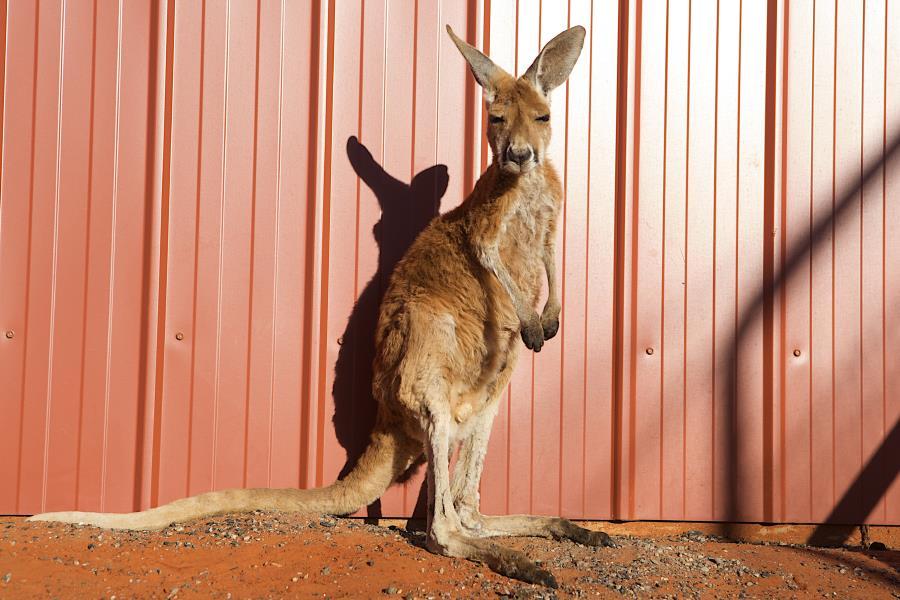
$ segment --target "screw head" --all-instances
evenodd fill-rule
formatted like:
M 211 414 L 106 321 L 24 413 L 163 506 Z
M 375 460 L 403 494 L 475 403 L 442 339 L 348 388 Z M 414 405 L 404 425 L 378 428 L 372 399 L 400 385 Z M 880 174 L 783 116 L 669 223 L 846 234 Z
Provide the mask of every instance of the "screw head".
M 183 340 L 184 338 L 184 334 L 181 332 L 177 332 L 175 335 L 175 339 L 179 341 Z
M 7 330 L 5 333 L 5 337 L 8 339 L 13 339 L 15 334 L 13 330 Z
M 801 350 L 799 349 L 794 349 L 793 352 L 793 356 L 796 357 L 800 357 L 801 355 Z
M 646 354 L 648 355 L 652 355 L 654 354 L 654 350 L 652 347 L 648 347 L 646 350 Z

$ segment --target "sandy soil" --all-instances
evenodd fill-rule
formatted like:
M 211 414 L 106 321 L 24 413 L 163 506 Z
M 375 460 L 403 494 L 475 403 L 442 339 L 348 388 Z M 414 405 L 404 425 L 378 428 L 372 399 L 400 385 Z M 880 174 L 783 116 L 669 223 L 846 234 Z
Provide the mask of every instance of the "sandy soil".
M 0 598 L 192 598 L 205 597 L 228 598 L 373 598 L 393 596 L 400 598 L 567 598 L 571 597 L 724 598 L 900 598 L 900 552 L 810 548 L 799 546 L 729 543 L 695 531 L 671 537 L 616 536 L 619 548 L 587 548 L 573 543 L 539 539 L 509 539 L 500 542 L 522 550 L 554 572 L 561 586 L 557 591 L 505 579 L 474 563 L 432 555 L 423 548 L 423 534 L 369 525 L 354 519 L 311 518 L 298 515 L 256 513 L 223 517 L 172 527 L 156 533 L 113 532 L 67 525 L 27 523 L 18 518 L 0 518 Z

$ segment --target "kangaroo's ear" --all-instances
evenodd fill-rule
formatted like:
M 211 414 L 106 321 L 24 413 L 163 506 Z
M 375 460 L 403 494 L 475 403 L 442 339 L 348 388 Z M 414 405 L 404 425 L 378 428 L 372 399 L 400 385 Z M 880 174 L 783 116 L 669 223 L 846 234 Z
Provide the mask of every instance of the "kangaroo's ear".
M 500 68 L 488 57 L 481 52 L 458 37 L 453 31 L 451 27 L 447 24 L 446 29 L 450 37 L 461 53 L 467 62 L 476 80 L 483 89 L 486 97 L 489 102 L 495 92 L 495 83 L 497 78 L 500 74 L 505 72 Z
M 575 26 L 559 34 L 547 43 L 523 76 L 529 80 L 545 95 L 566 81 L 570 74 L 581 52 L 584 42 L 586 31 L 583 26 Z

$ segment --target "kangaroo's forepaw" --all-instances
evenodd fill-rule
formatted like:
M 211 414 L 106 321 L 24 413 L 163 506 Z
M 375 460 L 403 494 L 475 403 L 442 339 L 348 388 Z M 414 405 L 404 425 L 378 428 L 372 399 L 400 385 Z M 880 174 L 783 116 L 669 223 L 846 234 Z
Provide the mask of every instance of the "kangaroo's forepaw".
M 552 319 L 546 320 L 542 320 L 543 337 L 545 341 L 550 339 L 554 337 L 557 333 L 559 329 L 559 321 L 558 317 Z
M 527 348 L 539 353 L 544 342 L 544 334 L 542 326 L 538 319 L 534 319 L 534 320 L 522 326 L 521 335 L 523 341 Z

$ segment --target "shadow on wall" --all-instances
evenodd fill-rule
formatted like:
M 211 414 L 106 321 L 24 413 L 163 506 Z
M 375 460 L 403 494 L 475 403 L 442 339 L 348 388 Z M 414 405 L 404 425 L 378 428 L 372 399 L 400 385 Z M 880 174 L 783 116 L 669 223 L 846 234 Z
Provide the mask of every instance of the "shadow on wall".
M 357 299 L 341 338 L 341 345 L 336 363 L 333 390 L 335 409 L 333 421 L 338 441 L 347 453 L 347 461 L 340 474 L 340 478 L 350 471 L 364 450 L 375 421 L 376 402 L 371 393 L 374 338 L 380 303 L 394 267 L 417 236 L 439 212 L 441 199 L 448 188 L 448 171 L 446 165 L 435 165 L 420 172 L 407 184 L 391 176 L 375 160 L 369 150 L 354 137 L 349 137 L 346 146 L 348 158 L 357 175 L 374 192 L 382 212 L 380 220 L 372 230 L 378 247 L 377 269 Z M 368 517 L 381 518 L 380 500 L 368 507 Z

